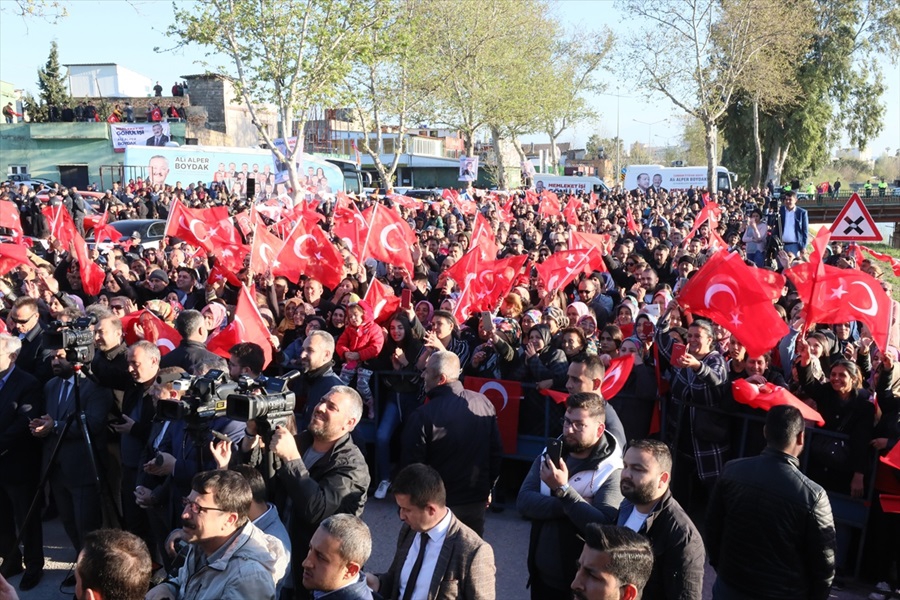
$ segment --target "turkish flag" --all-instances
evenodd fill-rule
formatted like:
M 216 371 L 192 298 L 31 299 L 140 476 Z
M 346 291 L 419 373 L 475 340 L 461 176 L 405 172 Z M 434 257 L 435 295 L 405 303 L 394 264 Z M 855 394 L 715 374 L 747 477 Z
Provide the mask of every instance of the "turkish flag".
M 719 251 L 714 254 L 680 291 L 677 298 L 680 305 L 694 314 L 712 319 L 737 337 L 753 357 L 764 354 L 773 348 L 788 332 L 787 326 L 774 309 L 772 299 L 780 295 L 784 282 L 784 278 L 776 274 L 757 274 L 755 269 L 746 265 L 738 254 Z
M 709 227 L 711 232 L 716 231 L 721 213 L 721 209 L 716 202 L 706 202 L 694 221 L 694 225 L 688 235 L 684 237 L 682 245 L 688 244 L 688 242 L 705 222 L 709 221 Z
M 246 286 L 242 286 L 235 309 L 233 320 L 224 328 L 207 340 L 207 349 L 227 359 L 230 357 L 230 348 L 239 343 L 246 342 L 251 342 L 260 346 L 264 352 L 265 358 L 264 368 L 272 361 L 272 345 L 270 339 L 270 334 L 255 302 Z
M 538 215 L 544 218 L 553 217 L 558 217 L 562 216 L 559 198 L 554 192 L 544 191 L 541 195 L 540 206 L 539 204 Z
M 332 230 L 335 236 L 342 239 L 350 251 L 361 263 L 364 259 L 363 254 L 365 241 L 367 237 L 369 226 L 365 218 L 353 201 L 344 192 L 338 192 L 333 214 L 334 224 Z
M 5 243 L 0 243 L 0 273 L 9 273 L 15 269 L 18 265 L 31 265 L 31 261 L 28 257 L 26 248 L 23 244 Z
M 592 247 L 587 249 L 571 250 L 554 253 L 542 263 L 535 265 L 539 278 L 547 290 L 561 289 L 576 278 L 579 273 L 584 272 L 590 273 L 594 270 L 605 270 L 600 252 Z
M 539 389 L 539 394 L 549 397 L 552 400 L 557 404 L 564 404 L 569 395 L 568 392 L 560 392 L 549 389 Z
M 525 191 L 525 202 L 528 204 L 533 205 L 537 204 L 541 201 L 541 197 L 540 197 L 532 190 L 529 189 Z
M 385 327 L 389 326 L 390 320 L 400 306 L 401 299 L 394 294 L 392 289 L 384 284 L 379 279 L 373 279 L 370 284 L 363 299 L 373 308 L 374 319 L 377 324 Z
M 221 261 L 216 260 L 209 273 L 207 280 L 209 284 L 215 284 L 221 281 L 226 281 L 232 285 L 236 286 L 240 286 L 241 282 L 234 270 L 224 267 Z
M 892 450 L 885 455 L 880 457 L 880 461 L 885 464 L 896 469 L 900 470 L 900 443 L 897 443 Z
M 58 240 L 62 248 L 67 250 L 74 240 L 75 230 L 74 222 L 63 204 L 57 205 L 50 205 L 42 207 L 42 212 L 47 221 L 51 236 Z
M 0 200 L 0 227 L 11 229 L 14 233 L 13 237 L 18 238 L 23 236 L 23 231 L 21 223 L 20 212 L 18 207 L 14 202 L 10 201 Z
M 629 232 L 636 235 L 640 233 L 640 229 L 636 223 L 634 219 L 631 207 L 629 206 L 626 210 L 626 225 Z
M 818 259 L 820 253 L 814 253 L 814 262 L 802 263 L 788 269 L 784 272 L 793 282 L 804 305 L 807 323 L 839 323 L 851 321 L 861 321 L 867 325 L 877 346 L 881 349 L 887 348 L 891 323 L 891 300 L 876 279 L 856 269 L 842 269 L 825 264 Z M 820 241 L 818 235 L 814 245 Z
M 445 269 L 442 275 L 452 279 L 463 289 L 468 282 L 468 275 L 477 273 L 478 267 L 481 261 L 481 253 L 479 249 L 472 247 L 454 264 Z
M 515 201 L 515 196 L 510 196 L 509 200 L 503 206 L 498 202 L 496 202 L 497 213 L 501 221 L 509 224 L 515 218 L 512 213 L 512 207 Z
M 775 406 L 787 404 L 795 407 L 800 411 L 804 419 L 815 422 L 820 428 L 826 423 L 819 413 L 801 401 L 786 389 L 768 382 L 760 386 L 751 383 L 742 378 L 732 382 L 732 390 L 735 400 L 749 406 L 767 411 Z
M 609 234 L 597 234 L 582 232 L 572 229 L 570 231 L 569 250 L 595 248 L 599 251 L 601 255 L 608 255 L 612 250 L 613 245 Z M 607 270 L 604 264 L 600 271 L 606 272 Z
M 483 260 L 495 260 L 499 251 L 496 241 L 495 235 L 488 221 L 480 212 L 476 212 L 470 246 L 479 250 L 481 254 L 480 258 Z
M 236 223 L 237 227 L 244 236 L 248 236 L 252 231 L 251 219 L 249 210 L 245 210 L 234 215 L 234 222 Z
M 215 244 L 210 238 L 209 227 L 205 220 L 205 212 L 199 209 L 188 209 L 180 201 L 176 200 L 171 204 L 164 234 L 168 236 L 183 240 L 194 246 L 200 247 L 209 252 L 214 252 Z M 212 223 L 213 228 L 216 228 L 216 223 Z
M 364 249 L 362 253 L 364 257 L 372 257 L 385 263 L 404 267 L 409 273 L 413 273 L 414 267 L 411 252 L 411 248 L 417 241 L 416 235 L 408 223 L 395 212 L 381 204 L 377 203 L 365 212 L 371 211 Z
M 285 240 L 282 248 L 272 265 L 274 275 L 283 275 L 292 281 L 298 282 L 302 273 L 318 281 L 327 288 L 334 290 L 343 279 L 343 257 L 331 242 L 325 232 L 317 225 L 301 219 Z
M 265 273 L 271 269 L 276 258 L 281 250 L 284 243 L 281 239 L 268 231 L 261 221 L 257 221 L 256 227 L 253 238 L 250 251 L 250 260 L 249 267 L 254 273 L 261 274 Z
M 96 224 L 93 229 L 95 243 L 100 243 L 106 240 L 110 240 L 114 244 L 118 244 L 122 236 L 115 228 L 107 224 L 108 220 L 108 212 L 105 211 Z
M 205 215 L 212 218 L 207 218 L 208 225 L 207 232 L 211 240 L 216 243 L 239 244 L 243 243 L 239 233 L 225 206 L 215 206 L 205 210 Z M 249 235 L 250 229 L 247 232 Z
M 102 288 L 105 278 L 105 274 L 102 268 L 92 260 L 85 239 L 75 230 L 73 245 L 74 254 L 78 261 L 79 271 L 83 289 L 88 294 L 92 296 L 97 296 Z
M 387 198 L 396 204 L 414 210 L 420 210 L 423 204 L 422 200 L 399 194 L 387 194 Z
M 464 388 L 485 395 L 495 406 L 503 449 L 505 454 L 516 454 L 519 416 L 519 408 L 523 393 L 521 383 L 514 381 L 489 379 L 467 376 L 464 380 Z
M 875 251 L 863 245 L 860 245 L 861 248 L 874 258 L 880 261 L 886 262 L 891 265 L 891 267 L 895 276 L 900 277 L 900 261 L 892 256 Z
M 578 210 L 580 210 L 582 203 L 581 199 L 571 196 L 570 196 L 563 212 L 566 222 L 574 226 L 578 224 Z
M 600 391 L 604 399 L 609 400 L 617 395 L 625 384 L 632 370 L 634 363 L 634 354 L 625 354 L 611 360 L 603 378 Z
M 174 328 L 167 324 L 151 311 L 145 309 L 128 314 L 121 318 L 125 340 L 127 344 L 131 345 L 142 339 L 153 343 L 159 348 L 161 355 L 165 355 L 176 348 L 180 343 L 182 339 L 179 333 Z M 138 335 L 138 326 L 142 331 L 142 335 Z

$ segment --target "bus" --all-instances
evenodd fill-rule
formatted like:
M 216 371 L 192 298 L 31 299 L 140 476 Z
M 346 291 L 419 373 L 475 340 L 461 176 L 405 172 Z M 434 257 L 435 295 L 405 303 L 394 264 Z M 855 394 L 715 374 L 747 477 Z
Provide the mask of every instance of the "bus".
M 624 187 L 628 190 L 640 189 L 645 191 L 654 188 L 660 187 L 666 191 L 681 190 L 686 190 L 692 187 L 696 189 L 708 188 L 708 166 L 666 167 L 659 165 L 629 165 L 625 171 Z M 732 176 L 728 169 L 722 166 L 716 167 L 717 189 L 726 192 L 732 190 Z

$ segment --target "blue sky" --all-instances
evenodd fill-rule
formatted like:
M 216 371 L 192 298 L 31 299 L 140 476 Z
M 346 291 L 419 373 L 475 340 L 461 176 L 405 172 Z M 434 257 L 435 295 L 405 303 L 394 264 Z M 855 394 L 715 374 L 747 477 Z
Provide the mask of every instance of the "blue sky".
M 195 61 L 202 59 L 201 50 L 155 53 L 153 47 L 167 48 L 174 44 L 163 35 L 172 18 L 172 4 L 164 0 L 99 1 L 93 0 L 77 0 L 66 3 L 70 14 L 55 25 L 38 20 L 22 21 L 8 12 L 13 6 L 12 0 L 0 0 L 2 31 L 0 38 L 0 79 L 36 93 L 37 70 L 46 62 L 50 41 L 55 39 L 59 46 L 61 63 L 97 63 L 114 62 L 159 81 L 167 91 L 179 76 L 204 71 Z M 667 100 L 640 96 L 628 90 L 636 89 L 632 81 L 618 83 L 622 94 L 632 96 L 620 99 L 618 110 L 616 96 L 605 95 L 592 99 L 592 104 L 601 117 L 598 122 L 583 123 L 563 134 L 559 141 L 582 145 L 593 131 L 611 138 L 616 132 L 617 111 L 621 135 L 628 146 L 635 141 L 646 143 L 649 135 L 652 146 L 675 143 L 681 132 L 679 113 Z M 900 65 L 891 65 L 884 59 L 885 80 L 888 88 L 883 100 L 887 107 L 883 133 L 869 143 L 873 156 L 878 156 L 889 146 L 893 153 L 900 145 Z M 557 2 L 557 10 L 563 22 L 588 34 L 584 24 L 607 24 L 615 30 L 622 30 L 619 13 L 611 1 L 572 0 Z M 605 78 L 610 94 L 616 94 L 616 79 L 611 74 Z M 546 141 L 546 136 L 535 136 L 532 141 Z M 668 121 L 647 126 L 664 118 Z

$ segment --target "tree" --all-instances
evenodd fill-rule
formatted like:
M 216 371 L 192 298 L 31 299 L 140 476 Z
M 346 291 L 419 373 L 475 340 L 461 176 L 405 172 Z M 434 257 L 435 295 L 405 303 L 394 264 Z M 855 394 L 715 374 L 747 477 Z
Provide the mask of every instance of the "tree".
M 805 55 L 795 64 L 796 83 L 791 89 L 797 102 L 759 114 L 759 135 L 764 152 L 767 179 L 777 182 L 793 177 L 804 177 L 827 166 L 830 160 L 830 148 L 846 134 L 853 146 L 864 148 L 867 141 L 879 133 L 883 127 L 884 107 L 881 101 L 885 89 L 881 79 L 881 69 L 876 59 L 880 54 L 896 58 L 900 52 L 900 11 L 892 0 L 815 0 L 807 12 L 812 34 Z M 731 145 L 726 158 L 732 168 L 745 173 L 753 173 L 753 166 L 745 160 L 754 153 L 747 143 L 752 139 L 753 123 L 750 104 L 738 96 L 729 109 L 724 125 Z
M 534 91 L 536 108 L 543 130 L 549 136 L 551 153 L 550 166 L 556 168 L 560 160 L 556 142 L 564 131 L 579 121 L 594 116 L 586 101 L 585 94 L 600 94 L 604 88 L 595 77 L 607 57 L 614 43 L 614 36 L 608 27 L 601 31 L 585 33 L 579 31 L 578 35 L 555 43 L 552 59 L 545 65 L 545 74 Z M 590 39 L 592 44 L 584 45 L 584 39 Z
M 59 63 L 58 48 L 56 41 L 51 41 L 50 52 L 44 68 L 38 70 L 38 82 L 39 96 L 37 102 L 29 102 L 28 113 L 32 120 L 38 122 L 45 122 L 50 120 L 50 107 L 55 107 L 60 111 L 70 100 L 65 77 L 61 72 L 61 68 Z
M 751 66 L 780 32 L 766 29 L 767 16 L 762 16 L 769 0 L 625 0 L 626 12 L 642 23 L 642 35 L 636 38 L 629 54 L 629 62 L 640 67 L 640 79 L 653 91 L 666 97 L 678 107 L 701 122 L 704 129 L 709 191 L 715 193 L 719 122 L 731 104 L 734 95 Z
M 9 12 L 22 18 L 25 22 L 27 27 L 28 20 L 33 18 L 40 19 L 52 24 L 57 24 L 59 20 L 68 16 L 68 2 L 60 0 L 12 0 L 14 1 L 0 3 L 0 12 Z
M 301 191 L 294 156 L 302 150 L 301 144 L 289 145 L 284 152 L 276 147 L 259 115 L 259 106 L 266 103 L 276 106 L 279 119 L 279 134 L 285 141 L 296 131 L 302 137 L 308 113 L 316 106 L 331 106 L 339 97 L 353 57 L 369 52 L 368 45 L 370 31 L 381 24 L 388 4 L 380 0 L 209 0 L 183 8 L 174 3 L 175 20 L 168 28 L 168 35 L 178 41 L 177 46 L 196 44 L 208 49 L 207 57 L 224 56 L 228 62 L 211 65 L 216 72 L 230 77 L 241 100 L 245 103 L 259 135 L 281 161 L 287 165 L 292 188 L 298 199 Z

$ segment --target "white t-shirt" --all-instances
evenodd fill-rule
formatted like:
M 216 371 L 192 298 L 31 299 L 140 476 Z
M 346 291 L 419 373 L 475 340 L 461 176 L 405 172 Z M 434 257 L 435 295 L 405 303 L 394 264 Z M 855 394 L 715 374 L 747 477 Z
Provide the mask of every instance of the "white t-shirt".
M 650 513 L 643 514 L 635 508 L 634 508 L 626 522 L 624 524 L 625 527 L 637 533 L 642 528 Z
M 785 243 L 798 243 L 796 232 L 796 208 L 793 210 L 789 210 L 785 209 L 785 216 L 783 224 L 782 237 L 782 241 Z

